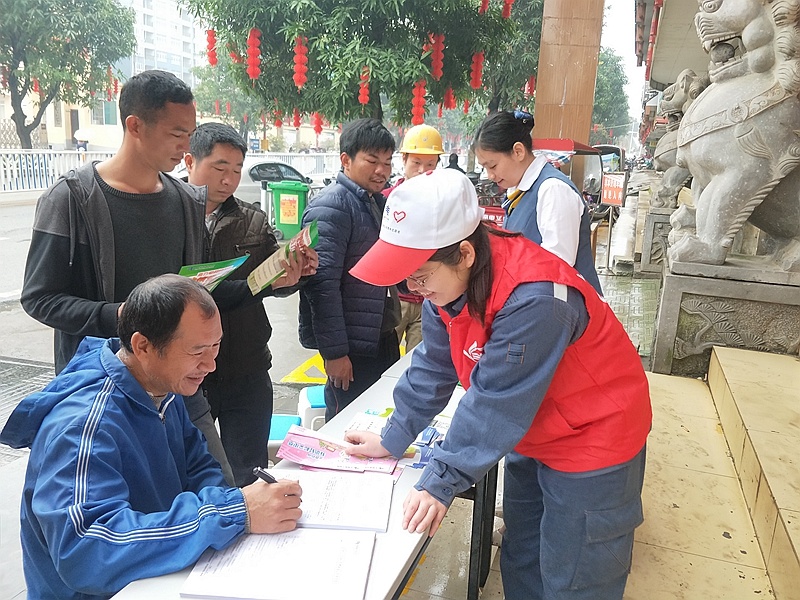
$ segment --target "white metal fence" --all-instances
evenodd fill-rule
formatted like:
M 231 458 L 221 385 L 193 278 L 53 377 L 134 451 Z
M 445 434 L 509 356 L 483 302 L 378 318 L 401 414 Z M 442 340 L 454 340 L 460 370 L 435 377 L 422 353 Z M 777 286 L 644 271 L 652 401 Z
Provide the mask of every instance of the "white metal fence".
M 48 188 L 62 174 L 87 162 L 106 159 L 112 156 L 112 152 L 81 152 L 73 150 L 62 151 L 48 150 L 0 150 L 0 191 L 41 190 Z M 305 175 L 321 181 L 323 176 L 330 176 L 340 169 L 340 158 L 338 153 L 248 153 L 245 165 L 252 165 L 260 159 L 283 162 L 292 166 Z
M 103 160 L 113 155 L 109 152 L 92 152 L 37 150 L 2 150 L 0 154 L 0 191 L 39 190 L 45 189 L 55 182 L 59 175 L 83 164 L 88 161 Z

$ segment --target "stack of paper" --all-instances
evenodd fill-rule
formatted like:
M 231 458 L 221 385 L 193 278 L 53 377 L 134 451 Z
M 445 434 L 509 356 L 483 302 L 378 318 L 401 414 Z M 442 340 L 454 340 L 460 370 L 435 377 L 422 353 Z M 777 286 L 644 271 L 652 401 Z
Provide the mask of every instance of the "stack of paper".
M 374 532 L 358 531 L 339 531 L 319 529 L 299 529 L 288 533 L 244 536 L 224 550 L 206 552 L 197 563 L 181 589 L 180 596 L 195 598 L 222 598 L 256 600 L 290 600 L 318 598 L 349 600 L 363 599 L 373 553 L 375 538 Z
M 390 475 L 375 473 L 340 473 L 328 471 L 308 471 L 296 469 L 276 469 L 271 472 L 278 479 L 288 479 L 299 481 L 303 491 L 301 508 L 304 513 L 298 523 L 298 527 L 367 530 L 382 532 L 387 531 L 394 481 Z

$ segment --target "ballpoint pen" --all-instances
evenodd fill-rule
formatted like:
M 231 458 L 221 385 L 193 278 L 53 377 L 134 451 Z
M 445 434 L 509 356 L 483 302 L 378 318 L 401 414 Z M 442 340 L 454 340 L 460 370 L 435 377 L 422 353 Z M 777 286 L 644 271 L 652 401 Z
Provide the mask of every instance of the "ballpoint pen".
M 278 482 L 271 474 L 264 469 L 260 467 L 254 467 L 253 474 L 267 483 L 272 484 Z

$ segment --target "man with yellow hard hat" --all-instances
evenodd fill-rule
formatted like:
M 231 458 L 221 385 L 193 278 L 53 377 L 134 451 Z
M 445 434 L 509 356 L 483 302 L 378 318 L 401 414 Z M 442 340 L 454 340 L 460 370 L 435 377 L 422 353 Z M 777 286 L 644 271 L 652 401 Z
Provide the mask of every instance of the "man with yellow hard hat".
M 442 138 L 440 134 L 435 128 L 424 124 L 411 127 L 405 134 L 400 150 L 404 167 L 404 177 L 400 178 L 395 185 L 382 191 L 387 198 L 391 192 L 405 181 L 419 175 L 435 169 L 438 164 L 440 155 L 444 153 L 442 145 Z M 399 294 L 401 309 L 401 322 L 396 328 L 398 339 L 401 342 L 405 334 L 407 352 L 421 342 L 422 338 L 421 329 L 421 310 L 423 299 L 421 295 L 410 292 L 406 293 L 401 287 Z
M 392 187 L 383 190 L 384 196 L 388 196 L 396 187 L 406 180 L 436 168 L 438 164 L 440 155 L 444 153 L 442 145 L 442 137 L 435 128 L 424 124 L 411 127 L 405 134 L 400 151 L 402 155 L 404 174 Z

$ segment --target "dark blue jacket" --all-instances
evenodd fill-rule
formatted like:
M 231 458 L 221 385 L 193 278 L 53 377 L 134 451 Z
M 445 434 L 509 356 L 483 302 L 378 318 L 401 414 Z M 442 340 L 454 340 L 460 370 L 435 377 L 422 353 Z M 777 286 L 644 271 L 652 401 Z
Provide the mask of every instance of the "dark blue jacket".
M 330 360 L 349 355 L 375 356 L 377 352 L 388 288 L 370 285 L 353 277 L 348 272 L 378 239 L 380 226 L 369 205 L 374 200 L 382 213 L 386 200 L 380 193 L 372 196 L 342 173 L 338 173 L 336 182 L 327 187 L 309 203 L 303 214 L 302 225 L 306 226 L 316 218 L 319 237 L 316 248 L 319 258 L 319 266 L 316 273 L 304 282 L 300 292 L 299 325 L 300 343 L 307 348 L 318 349 L 323 359 Z

